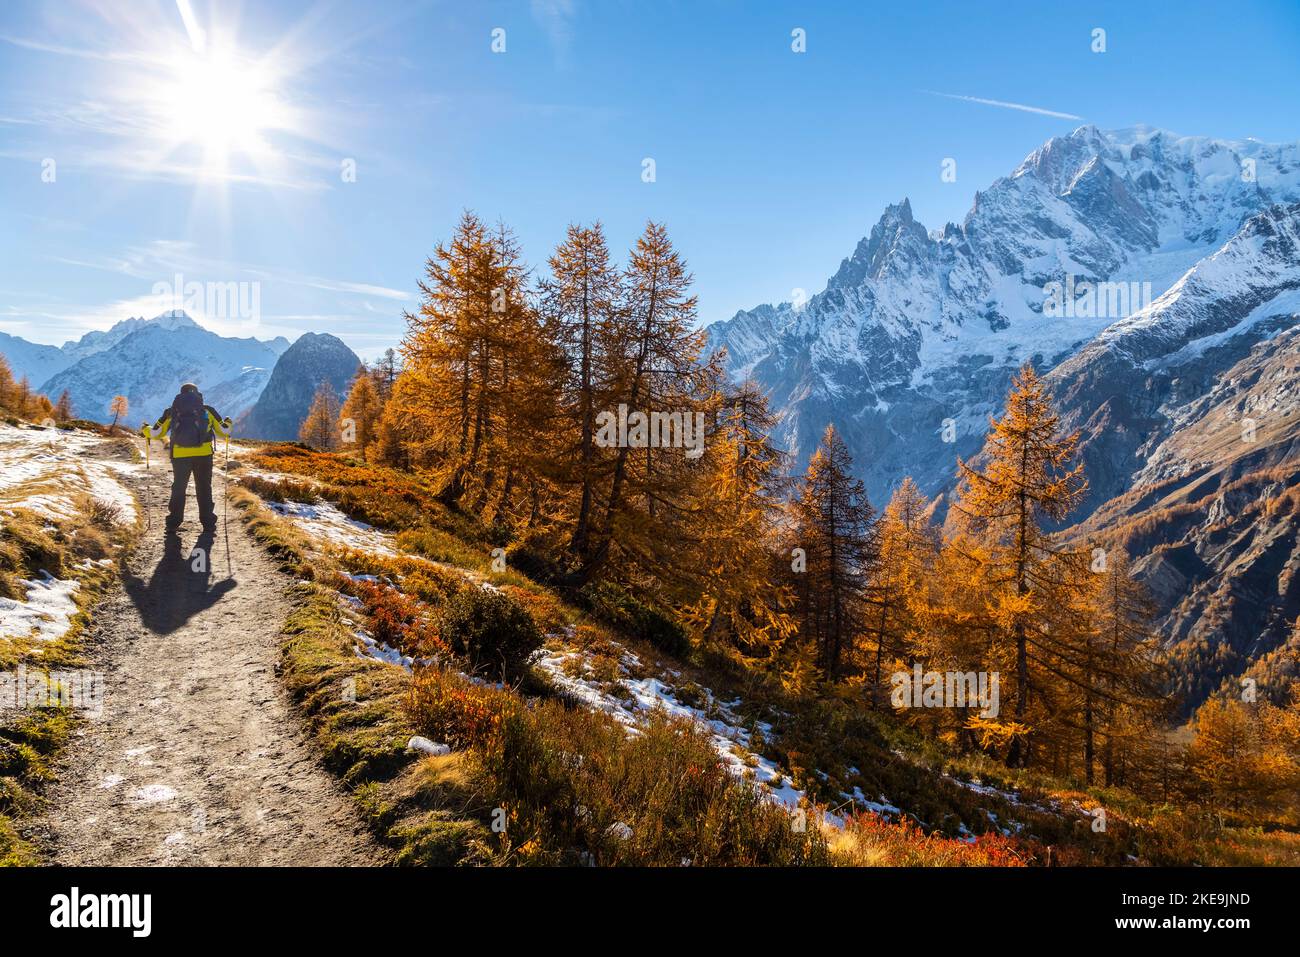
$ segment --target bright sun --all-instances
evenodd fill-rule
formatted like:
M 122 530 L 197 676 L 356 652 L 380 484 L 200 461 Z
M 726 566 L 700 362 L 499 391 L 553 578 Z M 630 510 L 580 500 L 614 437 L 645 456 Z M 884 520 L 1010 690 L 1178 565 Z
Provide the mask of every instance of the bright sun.
M 262 136 L 269 131 L 286 126 L 283 109 L 272 88 L 272 78 L 257 65 L 218 55 L 204 56 L 188 54 L 176 58 L 173 68 L 174 79 L 160 98 L 170 138 L 176 145 L 194 144 L 202 148 L 206 166 L 223 168 L 233 153 L 255 156 L 268 148 Z
M 125 58 L 106 94 L 120 105 L 121 134 L 137 136 L 138 145 L 131 153 L 132 165 L 168 177 L 190 179 L 207 187 L 237 182 L 254 182 L 296 185 L 302 144 L 318 142 L 317 119 L 303 101 L 295 82 L 307 64 L 289 37 L 257 50 L 241 45 L 233 26 L 212 20 L 200 24 L 190 0 L 175 0 L 185 30 L 157 30 L 151 15 L 140 14 L 139 31 L 156 33 L 156 42 Z

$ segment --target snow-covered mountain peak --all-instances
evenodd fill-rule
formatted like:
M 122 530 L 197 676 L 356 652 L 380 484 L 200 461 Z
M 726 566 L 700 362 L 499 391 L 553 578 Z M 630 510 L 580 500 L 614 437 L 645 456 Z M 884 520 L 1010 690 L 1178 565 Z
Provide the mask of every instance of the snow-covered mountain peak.
M 188 327 L 199 327 L 198 323 L 183 310 L 171 310 L 157 316 L 150 322 L 167 329 L 172 329 Z
M 1080 350 L 1104 329 L 1144 309 L 1232 239 L 1240 248 L 1217 265 L 1203 263 L 1201 276 L 1215 285 L 1234 281 L 1262 289 L 1277 286 L 1269 277 L 1231 278 L 1225 270 L 1250 269 L 1250 242 L 1264 242 L 1270 229 L 1280 245 L 1290 216 L 1272 212 L 1255 221 L 1270 205 L 1300 203 L 1300 145 L 1188 137 L 1149 127 L 1104 131 L 1087 124 L 1038 146 L 1013 172 L 980 191 L 964 221 L 927 234 L 906 200 L 890 206 L 818 293 L 805 303 L 758 306 L 708 327 L 712 346 L 726 348 L 733 377 L 753 377 L 770 392 L 783 417 L 777 439 L 803 459 L 828 422 L 834 422 L 849 442 L 873 497 L 882 498 L 907 473 L 935 492 L 950 478 L 952 456 L 974 451 L 1015 367 L 1027 360 L 1049 369 Z M 958 440 L 944 448 L 935 439 L 945 418 L 957 423 Z M 1069 308 L 1048 311 L 1045 304 L 1067 299 Z
M 913 260 L 922 255 L 930 240 L 925 228 L 913 218 L 909 200 L 905 197 L 900 203 L 888 206 L 868 236 L 860 241 L 852 256 L 843 260 L 838 270 L 828 282 L 827 289 L 848 289 L 858 287 L 866 279 L 878 279 L 901 258 Z
M 151 318 L 136 316 L 121 320 L 104 330 L 94 330 L 60 348 L 37 345 L 18 338 L 0 335 L 0 354 L 5 354 L 11 365 L 42 391 L 55 397 L 67 390 L 78 415 L 95 420 L 111 417 L 107 410 L 114 396 L 127 395 L 131 408 L 153 414 L 170 400 L 181 381 L 196 381 L 208 395 L 221 400 L 221 409 L 235 416 L 255 404 L 279 357 L 290 345 L 282 336 L 265 343 L 254 338 L 227 338 L 205 328 L 183 310 L 167 310 Z
M 1032 175 L 1059 193 L 1063 191 L 1082 166 L 1105 151 L 1107 144 L 1105 136 L 1095 126 L 1087 125 L 1078 128 L 1067 136 L 1053 137 L 1029 155 L 1011 174 L 1012 179 Z

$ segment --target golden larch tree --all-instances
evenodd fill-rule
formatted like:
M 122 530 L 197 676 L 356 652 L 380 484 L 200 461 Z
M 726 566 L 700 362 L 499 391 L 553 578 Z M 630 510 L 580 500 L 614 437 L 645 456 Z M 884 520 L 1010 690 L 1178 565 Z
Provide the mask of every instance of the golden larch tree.
M 1036 681 L 1040 692 L 1047 693 L 1047 668 L 1035 672 L 1033 665 L 1057 655 L 1057 638 L 1051 634 L 1053 614 L 1073 598 L 1088 567 L 1081 556 L 1056 542 L 1045 526 L 1063 520 L 1087 489 L 1081 465 L 1073 464 L 1079 434 L 1062 436 L 1045 386 L 1029 363 L 1013 378 L 1002 418 L 992 420 L 981 456 L 974 462 L 958 460 L 959 490 L 954 506 L 959 518 L 986 547 L 984 578 L 990 590 L 986 596 L 1001 627 L 1001 636 L 1009 645 L 1014 670 L 1012 676 L 1013 716 L 1016 723 L 1025 726 Z M 1018 767 L 1025 760 L 1026 736 L 1018 733 L 1011 742 L 1007 762 Z
M 608 473 L 612 452 L 596 445 L 596 415 L 610 406 L 611 366 L 619 354 L 619 312 L 622 301 L 621 274 L 612 262 L 601 223 L 589 226 L 569 225 L 565 239 L 549 258 L 550 276 L 541 282 L 540 311 L 553 321 L 558 342 L 566 359 L 566 373 L 558 411 L 563 420 L 556 424 L 562 439 L 557 450 L 560 466 L 557 477 L 562 487 L 576 494 L 572 530 L 567 547 L 573 561 L 580 565 L 590 557 L 593 517 L 601 478 Z
M 784 456 L 771 442 L 770 434 L 776 422 L 764 394 L 754 382 L 747 381 L 723 395 L 707 442 L 693 509 L 695 535 L 688 539 L 691 548 L 682 558 L 692 573 L 691 599 L 681 613 L 688 630 L 698 643 L 727 645 L 761 665 L 774 664 L 784 642 L 798 630 L 790 610 L 794 600 L 792 590 L 776 574 L 776 531 L 782 508 L 782 469 Z
M 327 382 L 321 382 L 315 393 L 309 410 L 299 430 L 299 440 L 314 449 L 324 451 L 330 451 L 338 447 L 338 431 L 339 405 L 332 386 Z
M 381 400 L 371 371 L 362 365 L 357 372 L 348 395 L 340 411 L 339 430 L 341 444 L 346 448 L 353 448 L 364 458 L 377 436 L 378 426 L 383 409 Z
M 112 427 L 116 427 L 120 419 L 126 417 L 129 413 L 129 401 L 127 397 L 122 395 L 118 395 L 113 397 L 109 405 L 109 413 L 113 415 Z

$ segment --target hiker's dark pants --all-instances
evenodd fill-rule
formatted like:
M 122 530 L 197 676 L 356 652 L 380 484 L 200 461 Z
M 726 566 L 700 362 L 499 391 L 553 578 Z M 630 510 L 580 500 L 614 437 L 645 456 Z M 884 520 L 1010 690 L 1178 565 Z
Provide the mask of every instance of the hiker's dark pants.
M 213 455 L 189 457 L 177 457 L 172 459 L 173 481 L 166 524 L 168 528 L 177 528 L 183 520 L 189 479 L 193 474 L 200 519 L 204 528 L 216 528 L 216 518 L 212 492 Z

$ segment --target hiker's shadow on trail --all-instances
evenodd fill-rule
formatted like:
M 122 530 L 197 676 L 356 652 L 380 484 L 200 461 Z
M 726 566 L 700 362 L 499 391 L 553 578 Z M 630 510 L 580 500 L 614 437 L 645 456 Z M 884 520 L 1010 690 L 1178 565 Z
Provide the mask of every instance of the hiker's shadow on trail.
M 213 533 L 204 532 L 189 549 L 183 549 L 178 535 L 167 535 L 162 556 L 147 581 L 128 572 L 124 580 L 125 590 L 135 605 L 145 626 L 155 634 L 170 634 L 186 624 L 191 617 L 213 606 L 237 585 L 231 577 L 212 582 L 212 547 L 215 537 Z

